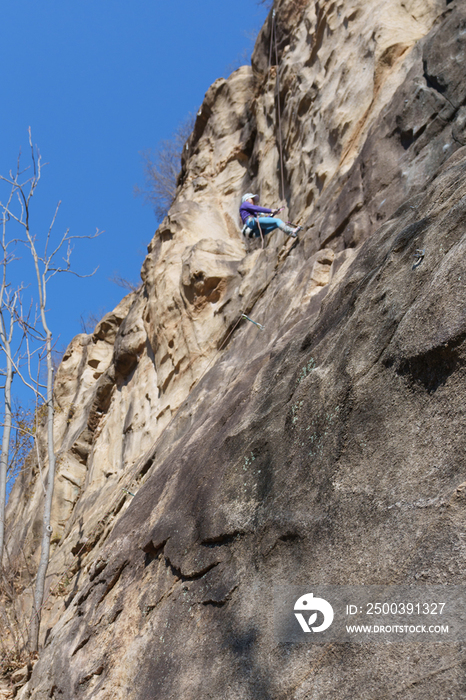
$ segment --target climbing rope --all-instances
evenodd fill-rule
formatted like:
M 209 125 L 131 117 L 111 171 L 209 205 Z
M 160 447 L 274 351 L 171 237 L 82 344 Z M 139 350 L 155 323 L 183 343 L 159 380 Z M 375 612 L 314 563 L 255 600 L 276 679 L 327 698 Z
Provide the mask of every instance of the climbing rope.
M 278 52 L 276 26 L 276 14 L 274 8 L 272 15 L 271 40 L 269 54 L 269 67 L 271 66 L 272 48 L 274 44 L 276 69 L 276 95 L 277 105 L 278 127 L 278 141 L 280 165 L 281 187 L 281 199 L 285 201 L 284 186 L 284 176 L 283 155 L 282 134 L 281 119 L 280 96 L 279 64 L 278 57 Z
M 270 41 L 268 61 L 269 74 L 272 67 L 272 62 L 273 54 L 275 57 L 276 77 L 277 123 L 278 121 L 277 137 L 280 165 L 280 192 L 282 200 L 285 200 L 285 184 L 284 173 L 283 150 L 283 140 L 281 118 L 280 95 L 280 83 L 278 49 L 277 26 L 276 10 L 274 8 L 272 12 Z M 370 202 L 376 192 L 380 191 L 380 184 L 372 184 L 367 189 L 361 186 L 361 190 L 367 202 Z M 400 167 L 399 162 L 388 171 L 384 173 L 385 180 L 389 179 Z M 421 263 L 424 256 L 418 255 L 419 249 L 415 255 L 415 261 L 413 267 L 415 270 Z M 340 162 L 340 167 L 349 153 L 345 151 Z M 325 186 L 327 187 L 332 181 L 333 176 Z M 261 230 L 262 244 L 264 248 L 264 241 Z M 338 175 L 339 171 L 338 169 L 333 175 Z M 297 225 L 290 222 L 286 222 L 290 225 Z M 417 193 L 413 192 L 413 194 L 408 196 L 412 196 Z
M 264 238 L 260 224 L 259 217 L 258 218 L 257 216 L 256 221 L 258 225 L 261 238 L 261 240 L 262 250 L 265 246 L 265 243 Z
M 270 72 L 270 70 L 272 62 L 272 58 L 273 38 L 273 33 L 275 17 L 275 10 L 274 8 L 272 12 L 271 33 L 271 39 L 270 43 L 269 54 L 268 68 Z
M 274 8 L 272 12 L 271 31 L 269 53 L 269 62 L 268 60 L 269 73 L 272 66 L 272 61 L 273 53 L 275 56 L 276 78 L 276 82 L 277 118 L 278 126 L 277 133 L 277 137 L 280 165 L 280 192 L 282 200 L 285 200 L 285 188 L 282 129 L 281 118 L 280 95 L 280 80 L 279 69 L 278 46 L 277 29 L 276 12 Z M 369 201 L 374 193 L 376 187 L 369 187 L 369 191 L 364 194 Z M 398 163 L 389 170 L 388 177 L 400 167 Z M 289 222 L 285 222 L 291 225 L 296 225 Z M 332 177 L 327 186 L 333 179 Z

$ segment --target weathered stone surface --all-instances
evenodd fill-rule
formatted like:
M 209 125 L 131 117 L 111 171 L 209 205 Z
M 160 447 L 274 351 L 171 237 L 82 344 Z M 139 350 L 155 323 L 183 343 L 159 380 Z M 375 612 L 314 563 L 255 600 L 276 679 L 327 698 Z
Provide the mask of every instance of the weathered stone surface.
M 359 154 L 350 170 L 342 177 L 336 179 L 323 194 L 309 223 L 314 233 L 310 237 L 314 244 L 329 245 L 339 248 L 356 246 L 409 197 L 422 190 L 454 152 L 464 144 L 464 105 L 466 94 L 464 85 L 466 12 L 463 5 L 450 3 L 437 29 L 416 45 L 405 64 L 409 68 L 405 79 L 372 127 Z
M 0 699 L 3 700 L 11 700 L 13 696 L 11 688 L 9 684 L 3 681 L 3 679 L 0 679 Z
M 15 684 L 22 685 L 29 679 L 31 669 L 28 665 L 24 665 L 24 666 L 15 671 L 11 676 L 11 681 Z
M 79 335 L 68 348 L 56 378 L 58 476 L 54 510 L 53 552 L 48 574 L 49 597 L 44 608 L 40 657 L 20 698 L 138 698 L 279 698 L 430 697 L 464 697 L 461 648 L 442 643 L 442 653 L 424 648 L 351 646 L 315 647 L 276 645 L 271 624 L 271 590 L 276 583 L 455 583 L 464 581 L 464 415 L 465 319 L 463 310 L 466 180 L 464 61 L 465 10 L 461 2 L 383 0 L 379 3 L 282 0 L 276 4 L 285 187 L 289 215 L 307 223 L 298 242 L 273 232 L 264 249 L 242 241 L 236 212 L 243 191 L 259 191 L 265 204 L 277 201 L 280 186 L 275 92 L 277 65 L 268 66 L 271 17 L 259 36 L 251 67 L 244 67 L 210 87 L 185 150 L 176 201 L 149 246 L 142 273 L 143 285 L 101 321 L 92 336 Z M 40 533 L 41 483 L 33 457 L 29 468 L 16 484 L 9 502 L 10 551 L 13 564 L 25 557 L 33 573 Z M 31 591 L 27 572 L 22 570 L 20 607 L 27 618 Z M 240 317 L 243 311 L 265 327 L 262 331 Z M 421 247 L 426 254 L 414 267 L 414 252 Z
M 225 356 L 202 380 L 152 452 L 155 460 L 148 479 L 117 523 L 99 556 L 101 563 L 88 574 L 54 628 L 31 680 L 36 698 L 47 697 L 52 681 L 64 696 L 83 698 L 229 697 L 234 698 L 303 697 L 354 698 L 354 687 L 368 688 L 373 696 L 441 697 L 446 682 L 451 697 L 462 698 L 464 684 L 458 647 L 442 643 L 442 656 L 414 643 L 407 655 L 402 646 L 282 647 L 274 643 L 270 620 L 271 591 L 276 583 L 376 584 L 381 583 L 456 583 L 464 581 L 464 526 L 462 494 L 466 421 L 464 401 L 466 317 L 462 302 L 465 269 L 466 149 L 462 149 L 445 167 L 413 210 L 409 201 L 354 256 L 341 281 L 331 284 L 318 318 L 308 303 L 285 334 L 273 320 L 278 310 L 278 277 L 255 310 L 268 327 L 267 336 L 246 325 L 236 333 Z M 413 270 L 413 252 L 421 246 L 426 252 L 423 262 Z M 299 246 L 291 259 L 300 259 Z

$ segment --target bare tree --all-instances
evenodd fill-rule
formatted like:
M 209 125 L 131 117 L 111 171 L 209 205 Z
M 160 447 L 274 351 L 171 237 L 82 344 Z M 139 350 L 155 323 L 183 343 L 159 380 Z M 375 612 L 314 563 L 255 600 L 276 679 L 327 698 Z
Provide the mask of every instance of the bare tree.
M 162 140 L 155 149 L 148 149 L 140 152 L 143 167 L 144 183 L 142 187 L 135 186 L 134 191 L 135 196 L 143 196 L 145 203 L 151 204 L 158 220 L 163 219 L 170 207 L 175 197 L 178 177 L 181 167 L 181 157 L 184 146 L 193 129 L 195 121 L 195 115 L 189 114 L 187 118 L 180 124 L 169 139 Z
M 93 333 L 95 328 L 108 311 L 102 307 L 95 311 L 90 311 L 80 315 L 80 326 L 83 333 L 89 334 Z M 127 292 L 136 292 L 140 290 L 142 286 L 142 282 L 136 283 L 122 276 L 116 271 L 111 277 L 107 278 L 110 281 L 123 289 Z
M 22 404 L 18 399 L 13 399 L 12 410 L 12 424 L 10 444 L 9 461 L 7 476 L 7 484 L 14 481 L 21 471 L 25 469 L 26 460 L 32 448 L 35 434 L 35 417 L 34 412 L 30 406 Z
M 29 143 L 32 165 L 32 174 L 23 181 L 22 177 L 25 171 L 20 170 L 18 158 L 16 173 L 10 172 L 8 177 L 0 176 L 0 179 L 10 186 L 10 196 L 6 204 L 0 204 L 4 216 L 16 222 L 22 229 L 24 237 L 23 242 L 29 250 L 32 257 L 36 277 L 38 297 L 38 313 L 41 331 L 38 330 L 38 325 L 31 325 L 23 321 L 23 325 L 27 333 L 28 348 L 30 337 L 43 343 L 47 370 L 46 385 L 41 384 L 38 379 L 34 383 L 30 370 L 28 378 L 21 374 L 23 382 L 34 391 L 36 397 L 43 401 L 46 409 L 48 468 L 45 496 L 41 553 L 36 579 L 33 614 L 31 620 L 30 640 L 32 651 L 37 651 L 38 645 L 41 611 L 44 595 L 46 574 L 48 566 L 52 528 L 50 523 L 56 463 L 54 449 L 53 361 L 52 333 L 47 320 L 47 294 L 49 281 L 59 272 L 69 272 L 80 277 L 87 277 L 91 275 L 80 275 L 72 270 L 70 260 L 72 239 L 93 238 L 100 233 L 88 236 L 72 236 L 67 229 L 56 244 L 52 242 L 52 232 L 60 204 L 58 203 L 45 239 L 41 253 L 38 248 L 36 236 L 31 232 L 30 211 L 31 200 L 40 181 L 42 168 L 41 157 L 32 142 L 31 132 L 29 128 Z M 12 208 L 13 200 L 17 201 L 17 211 Z M 58 260 L 59 253 L 63 257 Z
M 13 347 L 13 336 L 16 323 L 15 313 L 16 299 L 16 292 L 11 299 L 5 286 L 5 277 L 3 279 L 0 289 L 0 346 L 5 356 L 4 383 L 2 387 L 3 393 L 3 428 L 0 461 L 0 568 L 2 568 L 5 528 L 5 517 L 7 477 L 10 463 L 10 446 L 12 426 L 12 385 L 14 373 Z
M 12 386 L 14 372 L 15 358 L 17 362 L 22 340 L 20 332 L 18 342 L 14 344 L 14 334 L 19 325 L 18 308 L 20 304 L 20 298 L 21 288 L 11 292 L 7 273 L 11 264 L 17 259 L 12 251 L 17 242 L 15 239 L 7 240 L 7 232 L 8 214 L 4 211 L 1 221 L 2 227 L 0 242 L 0 253 L 2 257 L 0 264 L 0 347 L 5 358 L 5 367 L 0 373 L 4 378 L 4 382 L 1 388 L 3 392 L 3 422 L 2 443 L 0 457 L 0 569 L 2 568 L 5 532 L 5 516 L 7 480 L 10 463 L 10 446 L 13 423 Z M 6 208 L 11 204 L 13 194 L 11 191 Z
M 100 322 L 107 312 L 102 308 L 95 312 L 89 312 L 80 315 L 80 326 L 82 332 L 88 334 L 92 334 L 98 323 Z
M 126 290 L 129 292 L 136 292 L 141 289 L 142 283 L 135 283 L 128 279 L 123 277 L 116 272 L 115 272 L 112 277 L 108 277 L 109 281 Z

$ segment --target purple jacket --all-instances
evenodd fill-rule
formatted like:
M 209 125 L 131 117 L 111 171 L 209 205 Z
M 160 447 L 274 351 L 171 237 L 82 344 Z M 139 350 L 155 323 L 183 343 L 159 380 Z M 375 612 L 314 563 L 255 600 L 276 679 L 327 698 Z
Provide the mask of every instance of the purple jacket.
M 254 205 L 248 202 L 245 202 L 241 204 L 239 211 L 244 224 L 249 216 L 255 217 L 259 214 L 271 214 L 272 210 L 270 209 Z

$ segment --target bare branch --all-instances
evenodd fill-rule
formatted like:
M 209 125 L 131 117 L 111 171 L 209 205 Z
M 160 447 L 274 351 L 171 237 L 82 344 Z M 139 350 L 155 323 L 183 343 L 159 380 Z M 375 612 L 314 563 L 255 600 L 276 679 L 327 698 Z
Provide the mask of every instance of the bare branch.
M 20 218 L 18 217 L 0 201 L 0 206 L 7 215 L 9 217 L 10 217 L 23 226 L 25 226 L 25 225 L 24 221 Z
M 61 199 L 57 205 L 47 234 L 45 246 L 44 251 L 44 258 L 47 259 L 47 254 L 48 246 L 55 221 L 61 204 Z M 64 235 L 61 241 L 56 249 L 52 254 L 50 260 L 58 252 L 65 239 L 69 229 L 68 229 Z
M 88 335 L 92 333 L 97 325 L 105 315 L 108 311 L 102 307 L 95 312 L 89 312 L 85 315 L 81 314 L 80 319 L 80 324 L 82 332 L 88 334 Z
M 195 115 L 189 114 L 187 118 L 180 124 L 169 139 L 162 140 L 154 150 L 149 149 L 141 152 L 144 181 L 143 187 L 135 186 L 134 191 L 135 196 L 142 196 L 145 203 L 151 204 L 158 219 L 163 219 L 171 205 L 174 199 L 177 187 L 178 176 L 181 169 L 181 158 L 184 146 L 192 131 L 195 123 Z
M 80 274 L 75 271 L 68 268 L 50 268 L 50 273 L 46 279 L 48 281 L 57 273 L 61 273 L 65 272 L 82 279 L 92 277 L 96 273 L 100 266 L 97 266 L 91 273 L 87 274 Z
M 142 283 L 136 284 L 125 278 L 116 273 L 113 276 L 108 278 L 109 281 L 114 283 L 120 287 L 131 292 L 137 292 L 141 287 Z

